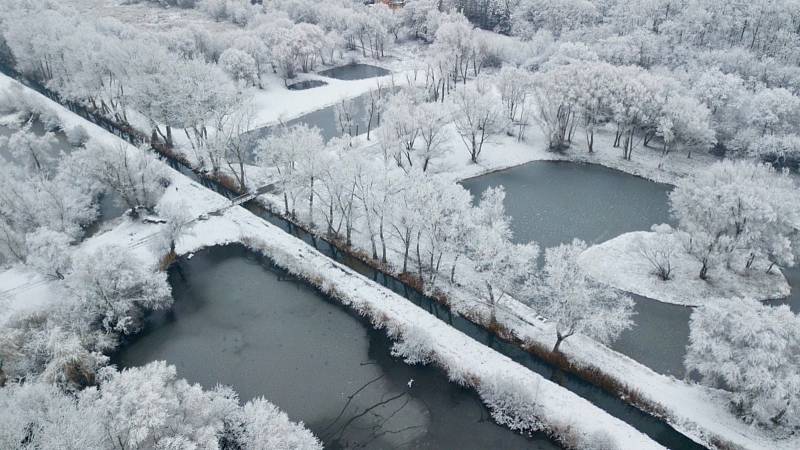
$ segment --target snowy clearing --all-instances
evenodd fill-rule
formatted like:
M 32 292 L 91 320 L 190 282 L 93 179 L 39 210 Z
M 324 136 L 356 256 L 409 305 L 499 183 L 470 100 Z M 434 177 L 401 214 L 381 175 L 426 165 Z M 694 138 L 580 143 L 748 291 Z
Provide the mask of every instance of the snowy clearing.
M 710 273 L 708 282 L 699 278 L 700 263 L 682 250 L 681 242 L 674 242 L 675 253 L 672 257 L 673 279 L 664 282 L 652 273 L 653 268 L 639 250 L 655 237 L 656 233 L 650 232 L 630 232 L 622 235 L 588 249 L 580 257 L 581 264 L 588 273 L 596 279 L 622 290 L 662 302 L 690 306 L 700 306 L 708 301 L 719 300 L 732 300 L 738 298 L 751 298 L 759 300 L 766 300 L 782 298 L 790 295 L 791 287 L 779 269 L 773 268 L 772 273 L 766 273 L 764 263 L 758 263 L 750 270 L 744 273 L 720 267 Z M 676 240 L 675 236 L 669 236 L 670 239 Z

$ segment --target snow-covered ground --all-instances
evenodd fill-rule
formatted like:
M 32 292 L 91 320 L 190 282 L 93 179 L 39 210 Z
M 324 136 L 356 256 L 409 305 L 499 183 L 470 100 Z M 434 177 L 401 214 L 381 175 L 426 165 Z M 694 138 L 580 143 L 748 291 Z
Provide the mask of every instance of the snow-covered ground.
M 770 273 L 766 273 L 766 267 L 760 262 L 756 262 L 751 269 L 743 273 L 729 269 L 722 264 L 710 271 L 708 280 L 703 280 L 698 277 L 701 264 L 685 252 L 680 242 L 673 242 L 674 253 L 671 259 L 673 270 L 671 280 L 663 281 L 652 273 L 653 268 L 640 250 L 652 245 L 653 240 L 658 234 L 651 232 L 630 232 L 622 235 L 586 250 L 580 257 L 580 264 L 593 278 L 622 290 L 663 302 L 691 306 L 698 306 L 715 299 L 729 300 L 742 297 L 764 300 L 782 298 L 789 295 L 791 289 L 786 279 L 778 268 L 774 268 Z M 677 241 L 677 236 L 670 234 L 662 238 Z
M 545 428 L 553 431 L 570 429 L 581 439 L 589 439 L 603 433 L 610 435 L 623 448 L 661 448 L 645 435 L 566 389 L 532 372 L 508 358 L 461 333 L 390 290 L 331 260 L 299 240 L 242 208 L 226 208 L 230 201 L 170 169 L 171 183 L 160 202 L 185 201 L 192 217 L 211 211 L 221 210 L 221 215 L 211 215 L 208 220 L 196 221 L 178 242 L 177 253 L 186 254 L 208 246 L 237 242 L 244 242 L 264 253 L 282 266 L 315 284 L 371 320 L 375 326 L 385 327 L 390 334 L 399 340 L 398 351 L 406 357 L 435 364 L 443 368 L 452 380 L 476 388 L 499 419 L 522 429 L 542 423 Z M 123 218 L 118 225 L 83 241 L 75 251 L 87 251 L 105 243 L 112 243 L 130 248 L 142 259 L 156 266 L 161 253 L 152 243 L 163 225 L 142 222 Z M 10 284 L 2 286 L 3 290 L 15 289 L 6 299 L 17 313 L 57 300 L 53 296 L 58 282 L 54 280 L 45 283 L 35 303 L 30 302 L 30 276 L 24 274 L 25 269 L 17 268 L 18 273 L 4 274 Z M 95 141 L 114 146 L 123 141 L 55 104 L 50 104 L 66 125 L 82 124 Z M 17 82 L 0 75 L 0 91 Z M 142 151 L 130 146 L 128 151 Z M 46 102 L 51 101 L 32 92 Z

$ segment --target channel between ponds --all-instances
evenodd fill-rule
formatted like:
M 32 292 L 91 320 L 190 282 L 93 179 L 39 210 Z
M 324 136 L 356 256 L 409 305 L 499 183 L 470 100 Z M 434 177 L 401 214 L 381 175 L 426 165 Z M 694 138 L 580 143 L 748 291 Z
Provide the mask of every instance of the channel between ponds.
M 256 200 L 241 205 L 256 215 L 309 244 L 328 257 L 387 287 L 463 333 L 505 355 L 533 371 L 556 382 L 645 434 L 658 443 L 670 449 L 700 449 L 704 447 L 676 430 L 664 420 L 649 414 L 629 404 L 617 397 L 575 375 L 565 372 L 522 349 L 518 345 L 502 338 L 466 318 L 454 313 L 446 306 L 413 288 L 394 276 L 383 272 L 344 252 L 323 238 L 308 232 L 277 214 L 270 211 Z M 172 167 L 205 186 L 229 198 L 235 198 L 239 194 L 194 172 L 190 168 L 175 160 L 167 159 Z
M 452 313 L 448 308 L 404 283 L 395 277 L 377 270 L 337 249 L 325 240 L 307 232 L 261 206 L 255 201 L 242 205 L 260 217 L 301 239 L 327 256 L 386 286 L 472 338 L 489 346 L 543 376 L 557 380 L 561 385 L 644 433 L 660 444 L 673 449 L 694 449 L 703 447 L 679 432 L 662 419 L 651 415 L 625 402 L 621 399 L 571 374 L 562 372 L 548 363 L 465 318 Z M 123 138 L 135 143 L 140 143 L 147 140 L 147 136 L 129 128 L 124 128 L 110 120 L 96 115 L 79 105 L 61 101 L 56 95 L 37 83 L 22 81 L 26 85 L 63 104 L 73 111 Z M 240 195 L 192 170 L 187 163 L 168 156 L 165 152 L 154 149 L 175 169 L 203 185 L 230 198 Z M 17 79 L 23 79 L 15 72 L 9 71 L 7 67 L 0 67 L 5 72 Z

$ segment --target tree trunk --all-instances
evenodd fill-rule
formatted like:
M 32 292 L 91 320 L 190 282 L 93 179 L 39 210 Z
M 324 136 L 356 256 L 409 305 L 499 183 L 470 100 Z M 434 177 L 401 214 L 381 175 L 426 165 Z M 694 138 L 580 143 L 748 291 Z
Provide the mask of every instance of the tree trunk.
M 562 336 L 559 331 L 558 333 L 557 331 L 557 339 L 555 344 L 552 350 L 552 353 L 560 353 L 559 349 L 561 344 L 565 338 L 565 336 Z
M 708 265 L 706 260 L 702 260 L 702 266 L 700 271 L 699 274 L 700 279 L 705 280 L 707 280 Z
M 383 264 L 387 264 L 387 252 L 384 234 L 384 220 L 381 216 L 379 227 L 379 235 L 381 243 L 382 253 L 381 260 Z
M 309 223 L 311 228 L 315 227 L 314 226 L 313 204 L 314 200 L 314 180 L 315 182 L 314 176 L 310 176 L 310 184 L 309 207 Z

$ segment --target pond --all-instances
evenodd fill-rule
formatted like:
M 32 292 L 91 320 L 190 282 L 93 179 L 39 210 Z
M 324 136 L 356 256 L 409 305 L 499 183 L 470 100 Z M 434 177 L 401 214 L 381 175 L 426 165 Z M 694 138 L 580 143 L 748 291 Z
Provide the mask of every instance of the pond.
M 385 76 L 391 74 L 391 71 L 383 68 L 367 64 L 355 63 L 324 70 L 318 73 L 320 75 L 341 80 L 359 80 Z
M 461 183 L 476 196 L 489 187 L 504 185 L 507 193 L 505 205 L 511 218 L 515 242 L 537 241 L 544 248 L 569 242 L 574 238 L 582 239 L 590 245 L 602 242 L 627 232 L 649 229 L 652 224 L 671 223 L 668 205 L 669 185 L 656 183 L 602 166 L 578 163 L 541 161 L 467 180 Z M 662 303 L 633 295 L 635 303 L 635 325 L 620 336 L 611 347 L 661 373 L 682 377 L 685 373 L 683 361 L 689 333 L 688 322 L 692 308 Z
M 549 449 L 558 448 L 541 436 L 526 437 L 495 424 L 476 394 L 449 382 L 444 374 L 434 368 L 408 365 L 390 355 L 390 343 L 384 332 L 375 330 L 348 310 L 238 245 L 207 249 L 179 262 L 169 273 L 175 304 L 169 312 L 150 316 L 144 332 L 114 357 L 114 362 L 125 368 L 163 359 L 177 366 L 179 375 L 208 388 L 220 383 L 232 386 L 244 400 L 263 395 L 289 414 L 292 419 L 302 421 L 331 448 L 524 448 Z
M 548 162 L 542 161 L 529 164 L 464 181 L 462 184 L 476 196 L 489 187 L 504 185 L 507 193 L 505 205 L 508 213 L 512 218 L 512 228 L 517 242 L 537 241 L 543 248 L 568 242 L 575 238 L 583 239 L 591 245 L 602 242 L 627 232 L 649 229 L 652 224 L 673 222 L 669 215 L 668 194 L 672 187 L 597 165 L 566 162 Z M 681 378 L 686 374 L 683 364 L 689 333 L 689 319 L 693 308 L 663 303 L 637 295 L 631 295 L 635 302 L 635 325 L 621 334 L 611 347 L 661 373 Z M 789 304 L 793 311 L 800 312 L 800 267 L 783 271 L 793 289 L 790 298 L 767 302 L 771 304 Z
M 326 82 L 319 80 L 305 80 L 288 85 L 286 89 L 293 90 L 305 90 L 323 86 L 328 84 Z

